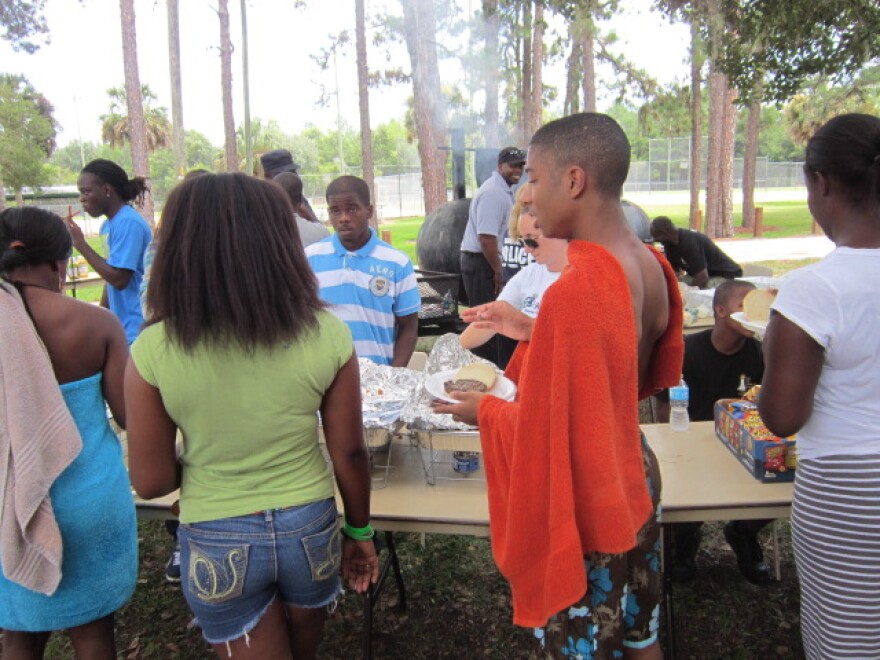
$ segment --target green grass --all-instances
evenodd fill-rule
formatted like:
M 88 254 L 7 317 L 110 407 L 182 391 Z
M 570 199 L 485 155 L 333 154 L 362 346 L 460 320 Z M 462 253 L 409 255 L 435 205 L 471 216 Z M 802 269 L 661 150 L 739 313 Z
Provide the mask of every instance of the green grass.
M 805 201 L 774 201 L 759 204 L 764 210 L 763 225 L 765 229 L 762 237 L 771 238 L 806 236 L 811 235 L 812 219 Z M 420 216 L 382 221 L 379 228 L 380 232 L 386 230 L 391 232 L 391 242 L 393 246 L 407 254 L 413 262 L 417 264 L 416 249 L 416 239 L 424 218 Z M 683 204 L 647 204 L 642 206 L 649 216 L 666 215 L 671 218 L 676 225 L 684 227 L 688 224 L 689 205 Z M 737 239 L 748 239 L 753 237 L 752 232 L 743 230 L 740 226 L 741 222 L 741 210 L 736 210 L 734 216 L 734 225 Z
M 773 202 L 764 202 L 757 205 L 764 209 L 763 225 L 765 229 L 762 237 L 771 238 L 790 237 L 811 235 L 812 219 L 805 201 L 775 201 Z M 651 218 L 660 215 L 666 215 L 677 225 L 683 227 L 688 226 L 689 206 L 681 204 L 672 205 L 660 204 L 647 204 L 642 207 Z M 741 229 L 742 214 L 739 205 L 734 212 L 734 227 L 737 232 L 736 238 L 744 239 L 753 237 L 752 232 Z
M 84 289 L 77 289 L 75 297 L 86 302 L 100 302 L 103 287 L 99 286 L 91 286 Z M 87 243 L 97 252 L 101 255 L 105 257 L 105 251 L 104 244 L 100 236 L 91 236 L 86 238 Z M 68 278 L 68 281 L 65 293 L 70 296 L 74 295 L 72 283 Z M 73 257 L 81 256 L 78 251 L 74 250 Z
M 425 219 L 422 215 L 414 217 L 398 218 L 391 220 L 383 221 L 379 227 L 380 232 L 385 231 L 390 231 L 391 235 L 391 245 L 405 253 L 411 260 L 413 264 L 417 264 L 416 247 L 416 240 L 420 229 Z

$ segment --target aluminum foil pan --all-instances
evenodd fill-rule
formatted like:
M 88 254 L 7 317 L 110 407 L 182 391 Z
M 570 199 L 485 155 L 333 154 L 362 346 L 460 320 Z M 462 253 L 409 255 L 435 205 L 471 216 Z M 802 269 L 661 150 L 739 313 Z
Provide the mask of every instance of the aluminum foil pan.
M 449 333 L 438 337 L 427 359 L 421 382 L 417 388 L 411 392 L 411 399 L 402 411 L 401 418 L 411 430 L 475 430 L 473 426 L 453 421 L 452 416 L 447 414 L 435 414 L 431 408 L 432 397 L 423 388 L 425 377 L 444 370 L 456 370 L 470 363 L 479 362 L 490 363 L 460 346 L 458 334 Z
M 409 369 L 379 365 L 367 359 L 359 359 L 361 383 L 363 419 L 365 429 L 386 429 L 394 432 L 398 431 L 402 423 L 401 419 L 404 408 L 411 402 L 414 392 L 422 389 L 426 373 Z

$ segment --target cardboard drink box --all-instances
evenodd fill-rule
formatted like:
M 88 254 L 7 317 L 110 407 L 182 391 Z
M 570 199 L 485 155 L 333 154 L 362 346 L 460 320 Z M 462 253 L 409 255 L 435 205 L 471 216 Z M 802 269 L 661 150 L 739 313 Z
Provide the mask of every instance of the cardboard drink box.
M 795 438 L 780 438 L 769 433 L 757 415 L 757 410 L 753 403 L 737 399 L 722 399 L 715 403 L 714 415 L 716 435 L 738 459 L 751 475 L 763 483 L 786 482 L 794 481 L 797 460 L 796 449 L 796 442 Z

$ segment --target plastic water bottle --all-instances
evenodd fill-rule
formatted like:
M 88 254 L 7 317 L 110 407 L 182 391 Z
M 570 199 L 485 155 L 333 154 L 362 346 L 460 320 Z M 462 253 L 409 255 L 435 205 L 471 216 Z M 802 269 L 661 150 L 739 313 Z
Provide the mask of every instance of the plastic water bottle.
M 669 389 L 670 411 L 670 417 L 669 421 L 671 430 L 679 432 L 687 432 L 689 428 L 689 417 L 688 413 L 689 395 L 689 388 L 682 377 L 678 386 L 675 386 Z

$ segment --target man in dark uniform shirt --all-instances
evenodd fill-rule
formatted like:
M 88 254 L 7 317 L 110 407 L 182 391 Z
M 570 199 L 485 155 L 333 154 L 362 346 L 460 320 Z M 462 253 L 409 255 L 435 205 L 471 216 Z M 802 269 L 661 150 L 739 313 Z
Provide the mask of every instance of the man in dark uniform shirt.
M 652 221 L 650 229 L 655 241 L 662 243 L 665 255 L 676 272 L 685 272 L 687 276 L 684 281 L 702 289 L 715 287 L 725 280 L 741 277 L 743 273 L 741 267 L 727 255 L 705 234 L 687 229 L 676 228 L 667 216 L 659 216 Z
M 740 385 L 759 384 L 762 379 L 764 368 L 761 346 L 751 332 L 731 318 L 731 314 L 743 309 L 742 301 L 746 294 L 755 287 L 750 283 L 737 280 L 727 280 L 717 288 L 713 300 L 715 323 L 713 328 L 685 337 L 685 351 L 683 367 L 683 377 L 689 388 L 689 418 L 694 421 L 709 421 L 714 419 L 714 403 L 720 399 L 741 397 Z M 763 553 L 756 534 L 772 520 L 729 521 L 724 529 L 725 537 L 735 553 L 740 571 L 752 584 L 765 585 L 772 582 L 769 568 L 763 560 Z M 673 579 L 682 582 L 692 580 L 696 573 L 695 560 L 699 548 L 702 522 L 672 524 L 673 554 Z M 669 422 L 668 390 L 658 395 L 660 422 Z

